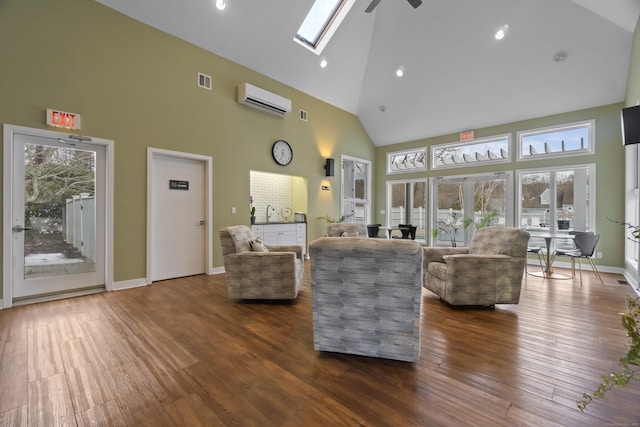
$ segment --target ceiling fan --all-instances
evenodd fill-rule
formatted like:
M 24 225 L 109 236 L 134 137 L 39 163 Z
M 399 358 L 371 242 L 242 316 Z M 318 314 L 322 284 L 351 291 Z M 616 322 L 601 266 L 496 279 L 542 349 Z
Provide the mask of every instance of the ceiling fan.
M 372 1 L 365 11 L 367 13 L 371 13 L 377 6 L 380 2 L 382 0 L 372 0 Z M 416 8 L 418 7 L 422 4 L 422 0 L 406 0 L 414 7 L 412 8 Z

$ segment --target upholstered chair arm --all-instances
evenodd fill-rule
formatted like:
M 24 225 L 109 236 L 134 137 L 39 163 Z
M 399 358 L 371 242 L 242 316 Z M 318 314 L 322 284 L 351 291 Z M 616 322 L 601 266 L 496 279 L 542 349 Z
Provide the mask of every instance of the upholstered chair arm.
M 301 284 L 301 276 L 303 272 L 303 264 L 301 260 L 296 258 L 296 252 L 246 252 L 228 255 L 224 258 L 225 270 L 228 286 L 229 298 L 292 299 L 296 297 L 299 286 L 293 287 L 288 284 L 293 283 Z
M 269 245 L 268 248 L 270 252 L 295 252 L 298 259 L 302 259 L 302 247 L 298 245 Z
M 520 291 L 524 259 L 500 254 L 460 254 L 444 256 L 447 267 L 447 280 L 449 284 L 447 291 L 447 301 L 453 304 L 474 304 L 487 305 L 495 303 L 505 303 L 518 300 Z
M 430 262 L 444 262 L 443 256 L 458 254 L 464 254 L 468 253 L 468 248 L 464 247 L 423 247 L 423 270 L 426 271 Z

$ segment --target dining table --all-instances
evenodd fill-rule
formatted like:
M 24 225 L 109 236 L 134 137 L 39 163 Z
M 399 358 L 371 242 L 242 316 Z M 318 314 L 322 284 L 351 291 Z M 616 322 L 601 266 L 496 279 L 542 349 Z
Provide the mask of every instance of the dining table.
M 528 274 L 540 277 L 552 279 L 571 279 L 571 276 L 565 274 L 559 273 L 555 273 L 553 270 L 551 260 L 551 243 L 553 239 L 573 239 L 575 236 L 568 234 L 555 233 L 550 233 L 540 234 L 536 233 L 531 235 L 532 238 L 543 238 L 545 241 L 546 249 L 545 264 L 545 268 L 540 272 L 532 272 Z

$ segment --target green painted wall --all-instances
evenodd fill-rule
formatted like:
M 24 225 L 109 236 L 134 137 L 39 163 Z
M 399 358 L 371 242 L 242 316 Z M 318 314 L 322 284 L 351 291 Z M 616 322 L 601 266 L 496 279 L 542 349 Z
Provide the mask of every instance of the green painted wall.
M 93 1 L 71 0 L 2 0 L 0 8 L 0 123 L 45 129 L 45 108 L 51 108 L 82 114 L 81 134 L 115 140 L 115 192 L 114 279 L 120 281 L 139 279 L 146 276 L 146 148 L 152 147 L 213 156 L 213 266 L 222 266 L 217 230 L 231 224 L 248 224 L 249 174 L 250 169 L 308 177 L 309 239 L 324 235 L 324 223 L 311 219 L 327 213 L 338 214 L 340 171 L 330 181 L 335 190 L 321 194 L 324 157 L 339 158 L 342 153 L 372 161 L 376 150 L 357 117 L 266 77 L 122 15 Z M 239 104 L 236 100 L 236 85 L 246 81 L 290 99 L 293 104 L 293 114 L 283 119 Z M 276 139 L 286 139 L 294 148 L 294 161 L 287 167 L 276 166 L 269 151 Z M 213 91 L 196 87 L 198 71 L 212 76 Z M 309 111 L 308 123 L 297 119 L 298 109 Z M 231 207 L 237 207 L 238 215 L 231 214 Z
M 623 229 L 606 218 L 624 219 L 624 149 L 621 141 L 620 110 L 624 105 L 620 103 L 606 106 L 507 124 L 475 130 L 475 137 L 479 138 L 510 133 L 512 137 L 512 141 L 516 141 L 516 132 L 580 121 L 595 119 L 595 128 L 596 154 L 569 158 L 519 162 L 513 161 L 509 164 L 492 165 L 404 174 L 395 174 L 390 177 L 386 176 L 385 165 L 387 153 L 412 148 L 459 141 L 459 133 L 377 148 L 375 166 L 376 173 L 375 202 L 376 222 L 386 224 L 386 217 L 378 213 L 385 208 L 386 192 L 386 181 L 424 177 L 458 175 L 535 168 L 568 164 L 596 163 L 596 229 L 602 234 L 597 250 L 603 252 L 603 259 L 597 260 L 599 264 L 615 267 L 624 267 Z

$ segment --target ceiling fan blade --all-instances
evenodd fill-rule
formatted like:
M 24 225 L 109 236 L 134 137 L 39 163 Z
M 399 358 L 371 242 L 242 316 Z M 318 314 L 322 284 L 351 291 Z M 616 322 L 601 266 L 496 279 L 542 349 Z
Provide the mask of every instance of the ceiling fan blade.
M 376 7 L 380 2 L 382 0 L 372 0 L 370 4 L 365 11 L 367 13 L 371 13 Z M 421 0 L 417 0 L 420 1 L 421 3 Z
M 408 1 L 414 9 L 418 7 L 422 4 L 422 0 L 408 0 Z

